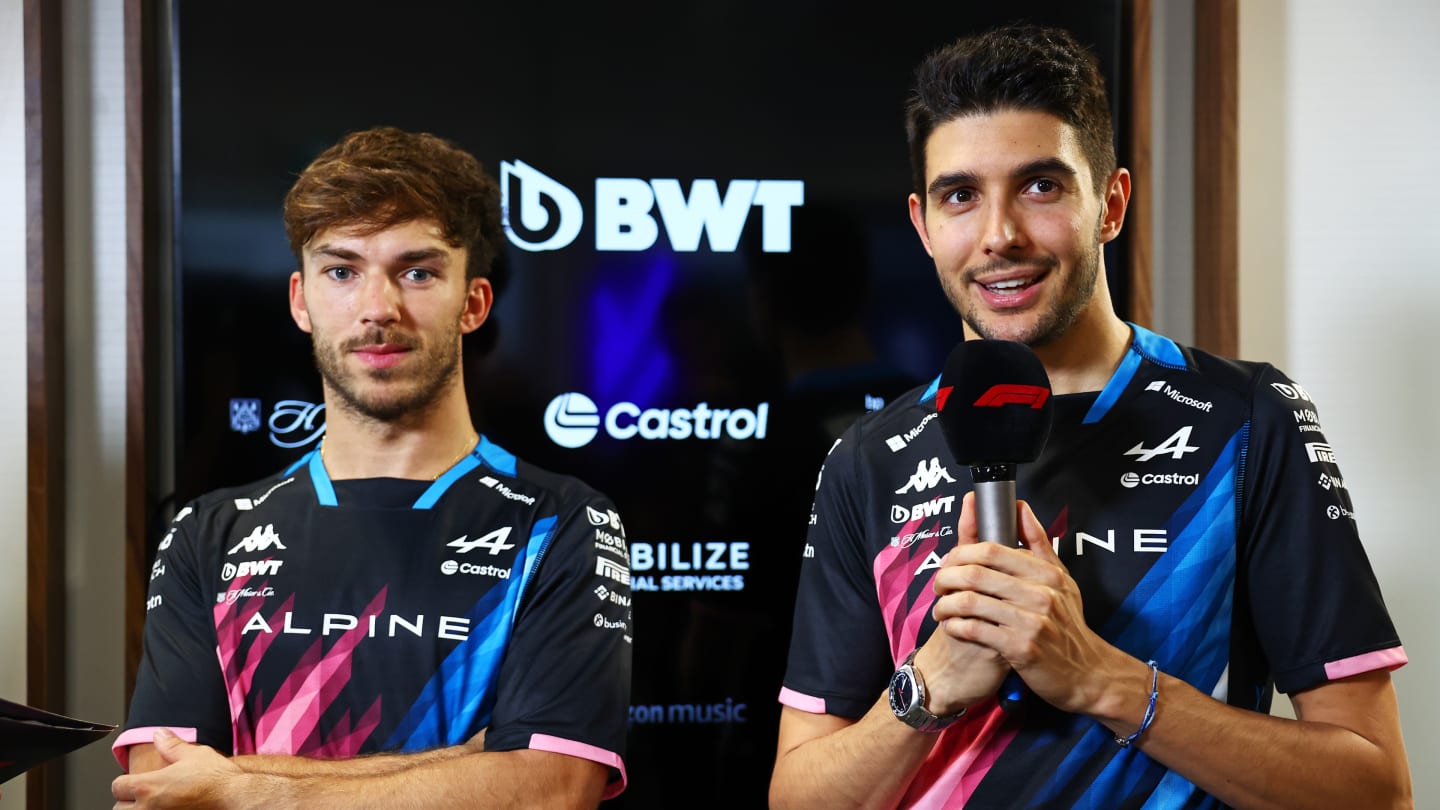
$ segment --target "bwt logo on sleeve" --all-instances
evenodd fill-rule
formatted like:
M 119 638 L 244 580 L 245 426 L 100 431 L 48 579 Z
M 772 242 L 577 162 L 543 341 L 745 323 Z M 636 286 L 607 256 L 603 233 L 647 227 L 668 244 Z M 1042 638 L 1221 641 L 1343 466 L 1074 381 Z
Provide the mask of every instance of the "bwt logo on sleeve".
M 611 438 L 624 441 L 636 437 L 648 440 L 719 439 L 726 436 L 735 440 L 766 439 L 769 403 L 760 403 L 754 410 L 742 408 L 733 409 L 713 408 L 703 401 L 692 408 L 642 408 L 633 402 L 619 402 L 609 408 L 602 422 L 599 410 L 594 400 L 582 393 L 568 392 L 555 397 L 545 409 L 544 426 L 549 437 L 560 446 L 573 449 L 587 445 L 598 435 L 602 427 Z
M 596 178 L 593 202 L 595 245 L 596 251 L 644 251 L 658 242 L 662 223 L 672 249 L 678 252 L 696 252 L 703 232 L 712 252 L 734 252 L 752 208 L 761 208 L 762 251 L 785 254 L 791 250 L 791 209 L 804 204 L 804 181 L 730 179 L 723 194 L 715 179 L 694 179 L 687 196 L 678 179 Z M 580 198 L 570 189 L 519 159 L 500 163 L 500 181 L 505 230 L 512 245 L 533 252 L 560 250 L 574 242 L 581 232 L 585 217 Z M 659 220 L 651 213 L 658 208 Z

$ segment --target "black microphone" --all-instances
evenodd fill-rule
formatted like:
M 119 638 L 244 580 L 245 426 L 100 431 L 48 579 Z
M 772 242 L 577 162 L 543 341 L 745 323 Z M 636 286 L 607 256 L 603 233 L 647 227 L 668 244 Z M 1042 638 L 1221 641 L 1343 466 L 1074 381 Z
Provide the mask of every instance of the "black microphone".
M 969 466 L 974 484 L 977 533 L 980 540 L 1017 545 L 1015 480 L 1017 464 L 1036 460 L 1045 446 L 1052 420 L 1049 379 L 1044 367 L 1028 346 L 1017 342 L 972 339 L 958 344 L 947 360 L 938 385 L 936 404 L 942 433 L 956 461 Z M 1005 709 L 1013 709 L 1023 698 L 1023 683 L 1013 671 L 1001 687 L 1000 702 Z

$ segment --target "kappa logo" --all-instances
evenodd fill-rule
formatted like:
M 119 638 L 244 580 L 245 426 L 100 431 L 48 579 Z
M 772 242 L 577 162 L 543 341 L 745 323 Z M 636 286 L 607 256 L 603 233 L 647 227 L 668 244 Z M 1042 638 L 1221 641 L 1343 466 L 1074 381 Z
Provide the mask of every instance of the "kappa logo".
M 928 468 L 925 461 L 918 462 L 916 471 L 910 478 L 908 483 L 895 491 L 895 494 L 919 493 L 937 486 L 942 481 L 952 483 L 956 481 L 940 463 L 938 457 L 931 457 Z
M 238 552 L 257 553 L 273 548 L 280 550 L 287 550 L 277 533 L 274 531 L 273 524 L 267 524 L 262 527 L 256 526 L 253 531 L 234 546 L 229 549 L 226 556 L 233 555 Z
M 1138 462 L 1147 462 L 1161 455 L 1169 455 L 1176 460 L 1180 460 L 1185 454 L 1199 450 L 1198 446 L 1191 446 L 1189 442 L 1193 426 L 1184 426 L 1155 448 L 1149 449 L 1144 447 L 1143 441 L 1124 453 L 1127 456 L 1136 456 Z
M 487 550 L 491 556 L 496 556 L 502 551 L 512 549 L 515 545 L 506 542 L 513 529 L 507 526 L 490 532 L 473 540 L 468 540 L 468 535 L 464 535 L 448 543 L 447 547 L 455 548 L 457 554 L 464 554 L 478 548 Z

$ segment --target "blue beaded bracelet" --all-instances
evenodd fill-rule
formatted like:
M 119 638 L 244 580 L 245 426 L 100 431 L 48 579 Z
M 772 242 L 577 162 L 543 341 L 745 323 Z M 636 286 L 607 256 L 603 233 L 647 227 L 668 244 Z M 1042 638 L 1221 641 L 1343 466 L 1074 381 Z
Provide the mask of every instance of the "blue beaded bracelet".
M 1156 660 L 1150 660 L 1146 662 L 1152 670 L 1152 682 L 1148 705 L 1140 726 L 1135 732 L 1127 737 L 1116 736 L 1114 740 L 1116 744 L 1123 748 L 1127 748 L 1140 737 L 1140 735 L 1148 729 L 1154 720 L 1158 695 L 1158 666 Z

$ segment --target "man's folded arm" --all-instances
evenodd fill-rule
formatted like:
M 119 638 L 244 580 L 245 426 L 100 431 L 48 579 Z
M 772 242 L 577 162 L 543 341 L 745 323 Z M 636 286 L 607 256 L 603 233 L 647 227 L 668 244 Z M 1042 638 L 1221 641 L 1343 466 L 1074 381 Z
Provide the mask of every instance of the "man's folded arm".
M 227 759 L 208 747 L 191 745 L 175 740 L 170 764 L 152 744 L 138 745 L 131 751 L 132 775 L 118 779 L 117 795 L 155 796 L 164 794 L 173 798 L 144 806 L 191 806 L 194 802 L 178 784 L 185 770 L 231 766 L 240 771 L 220 780 L 200 778 L 210 792 L 203 806 L 234 808 L 438 808 L 596 808 L 607 783 L 608 768 L 600 763 L 569 755 L 530 749 L 494 752 L 481 751 L 474 743 L 409 754 L 381 754 L 346 760 L 323 760 L 281 755 L 245 756 Z

